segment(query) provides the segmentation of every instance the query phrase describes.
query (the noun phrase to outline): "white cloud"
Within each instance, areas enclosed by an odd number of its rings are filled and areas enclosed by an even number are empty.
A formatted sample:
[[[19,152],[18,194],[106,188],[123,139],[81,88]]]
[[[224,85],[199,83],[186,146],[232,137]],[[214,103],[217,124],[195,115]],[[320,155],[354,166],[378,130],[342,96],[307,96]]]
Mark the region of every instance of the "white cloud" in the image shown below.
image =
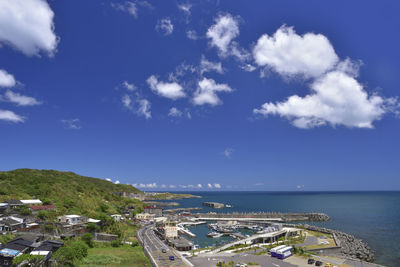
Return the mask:
[[[114,184],[120,184],[120,181],[118,180],[114,182],[116,183]]]
[[[123,95],[121,99],[123,106],[129,109],[132,109],[132,101],[131,97],[127,94],[126,94],[124,95]]]
[[[169,185],[169,188],[176,188],[176,186],[174,185]]]
[[[238,20],[229,13],[225,15],[220,15],[215,19],[215,23],[207,30],[206,36],[210,39],[210,45],[218,48],[222,56],[226,56],[229,53],[231,41],[239,35],[240,31],[239,32]]]
[[[190,40],[195,40],[199,39],[199,36],[198,36],[196,31],[194,30],[188,30],[186,33],[187,38],[192,39]]]
[[[136,90],[136,86],[132,83],[130,83],[126,81],[124,81],[123,84],[124,88],[128,90],[129,91],[134,91]]]
[[[183,113],[178,109],[174,107],[172,107],[169,111],[168,116],[173,117],[181,117]]]
[[[212,184],[208,183],[207,186],[209,188],[213,188]]]
[[[158,187],[156,183],[154,182],[152,183],[146,184],[142,183],[138,184],[138,187],[141,188],[156,188]]]
[[[40,105],[41,103],[41,102],[32,97],[28,96],[20,95],[22,94],[12,92],[11,90],[7,90],[4,96],[4,100],[10,102],[17,104],[19,106],[29,106]]]
[[[151,90],[157,94],[164,97],[175,100],[179,98],[185,97],[186,95],[182,86],[175,82],[166,83],[158,80],[155,75],[151,75],[147,80],[147,82]]]
[[[43,50],[51,56],[56,50],[58,39],[54,32],[54,25],[53,20],[54,14],[47,2],[44,0],[0,0],[0,43],[6,44],[10,45],[28,55],[38,55],[41,50]]]
[[[221,57],[233,56],[240,61],[243,62],[247,60],[251,57],[249,53],[244,49],[240,47],[238,43],[234,39],[240,34],[239,25],[239,17],[234,17],[228,13],[224,15],[220,15],[215,19],[215,23],[208,29],[206,35],[210,40],[210,45],[217,48]]]
[[[281,75],[287,77],[299,75],[303,76],[307,78],[314,77],[318,77],[331,69],[335,66],[339,59],[328,39],[322,34],[307,33],[302,36],[297,34],[292,27],[288,27],[284,25],[275,32],[273,36],[265,34],[259,38],[253,51],[253,55],[256,63],[260,66],[265,66],[272,69]]]
[[[111,182],[111,179],[110,178],[106,178],[105,180]]]
[[[217,183],[216,184],[215,182],[214,187],[220,189],[221,187],[221,185]]]
[[[156,30],[159,32],[163,32],[164,35],[168,35],[172,34],[174,29],[174,25],[172,23],[170,18],[164,18],[160,20],[159,20],[156,26]]]
[[[166,188],[168,186],[164,184],[163,185],[162,183],[161,188]]]
[[[198,82],[198,87],[194,94],[193,99],[193,103],[196,105],[201,105],[208,104],[212,106],[216,106],[217,105],[222,104],[222,102],[216,93],[219,92],[228,92],[228,93],[232,91],[232,88],[230,87],[226,84],[217,84],[213,79],[203,78],[202,80]]]
[[[64,125],[65,128],[70,129],[74,129],[76,130],[81,129],[80,123],[80,119],[76,118],[74,119],[61,120],[61,121]]]
[[[187,4],[181,3],[183,4],[178,4],[178,9],[182,11],[187,15],[190,15],[191,13],[191,9],[192,5],[189,3],[185,3]]]
[[[139,94],[136,94],[136,96],[134,100],[132,99],[134,98],[127,94],[124,94],[121,99],[121,101],[124,107],[132,111],[138,115],[141,116],[146,117],[144,118],[149,119],[152,117],[151,112],[151,103],[146,99],[141,98]]]
[[[16,81],[13,75],[8,73],[8,72],[2,69],[0,69],[0,87],[12,87],[16,85]]]
[[[367,128],[373,128],[373,121],[381,119],[382,115],[390,111],[391,107],[398,102],[394,98],[386,99],[376,94],[369,95],[358,81],[348,73],[339,70],[335,70],[324,75],[311,84],[311,93],[303,97],[295,95],[289,97],[286,101],[275,103],[266,103],[259,109],[254,109],[254,113],[265,115],[279,115],[286,118],[291,121],[294,126],[301,128],[311,128],[327,124],[334,126],[339,125],[343,125],[348,127]]]
[[[141,115],[145,117],[146,119],[150,119],[152,117],[151,114],[151,110],[150,112],[151,107],[151,103],[146,99],[141,99],[137,101],[139,106],[137,111],[139,115]]]
[[[203,56],[201,57],[200,66],[200,73],[202,74],[206,72],[209,72],[214,71],[218,73],[223,74],[224,70],[223,72],[222,63],[220,62],[213,62],[209,61]]]
[[[297,185],[296,188],[299,189],[303,189],[304,187],[304,185]]]
[[[126,1],[123,3],[111,3],[111,5],[114,9],[125,12],[131,15],[135,18],[139,17],[138,16],[138,10],[135,3],[130,1]]]
[[[239,67],[242,67],[240,68],[248,72],[252,72],[252,71],[256,70],[256,67],[250,64],[245,64]]]
[[[202,184],[198,184],[197,186],[198,188],[202,188],[203,187]]]
[[[224,152],[224,156],[228,158],[230,158],[232,155],[234,151],[234,149],[229,147],[225,149]]]
[[[6,110],[0,110],[0,120],[2,120],[17,123],[26,121],[25,120],[25,118],[21,116],[16,114],[12,111]]]

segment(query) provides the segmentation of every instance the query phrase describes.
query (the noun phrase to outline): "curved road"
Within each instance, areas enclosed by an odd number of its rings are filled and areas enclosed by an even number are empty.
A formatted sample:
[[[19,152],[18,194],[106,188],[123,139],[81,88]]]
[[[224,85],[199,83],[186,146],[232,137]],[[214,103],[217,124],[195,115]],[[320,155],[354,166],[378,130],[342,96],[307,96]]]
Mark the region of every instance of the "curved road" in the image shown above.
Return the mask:
[[[144,247],[150,256],[152,262],[154,262],[156,267],[188,267],[189,265],[182,259],[181,255],[172,248],[171,248],[165,244],[155,235],[153,227],[146,227],[139,230],[138,234],[143,242]],[[175,260],[171,261],[169,258],[170,256],[174,256]],[[162,250],[164,248],[168,251],[165,253],[163,253]]]

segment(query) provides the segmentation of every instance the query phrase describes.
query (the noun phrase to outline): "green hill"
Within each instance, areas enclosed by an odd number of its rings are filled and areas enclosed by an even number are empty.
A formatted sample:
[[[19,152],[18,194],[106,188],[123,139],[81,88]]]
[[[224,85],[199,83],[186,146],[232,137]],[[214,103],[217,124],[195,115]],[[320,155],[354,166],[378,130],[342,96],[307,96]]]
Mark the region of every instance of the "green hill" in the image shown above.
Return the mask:
[[[114,193],[119,192],[139,193],[142,192],[130,185],[117,184],[101,179],[89,177],[81,176],[71,172],[64,172],[52,170],[20,169],[0,173],[0,201],[12,199],[28,199],[37,198],[41,200],[45,203],[50,203],[57,206],[57,214],[70,214],[75,213],[97,218],[100,213],[118,213],[129,205],[141,206],[144,204],[137,200],[121,197]]]

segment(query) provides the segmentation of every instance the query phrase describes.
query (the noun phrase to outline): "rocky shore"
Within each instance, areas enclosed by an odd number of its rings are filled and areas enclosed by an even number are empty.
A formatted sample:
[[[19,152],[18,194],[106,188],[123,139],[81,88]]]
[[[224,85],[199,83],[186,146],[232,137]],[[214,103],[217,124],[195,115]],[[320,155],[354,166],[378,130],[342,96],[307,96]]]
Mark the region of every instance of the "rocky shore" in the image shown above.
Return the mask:
[[[319,227],[308,225],[302,225],[305,229],[327,233],[333,235],[338,247],[340,247],[340,255],[341,257],[357,259],[369,262],[374,262],[374,254],[371,248],[364,241],[349,234],[336,230]]]

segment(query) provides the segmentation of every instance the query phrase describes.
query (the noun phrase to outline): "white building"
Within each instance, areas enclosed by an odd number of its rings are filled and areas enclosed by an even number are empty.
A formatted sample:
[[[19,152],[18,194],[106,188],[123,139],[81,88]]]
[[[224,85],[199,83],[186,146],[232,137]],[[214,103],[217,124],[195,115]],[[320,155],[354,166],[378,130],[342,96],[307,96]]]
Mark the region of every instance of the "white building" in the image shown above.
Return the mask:
[[[164,223],[164,230],[165,238],[177,238],[178,236],[178,231],[177,222],[175,221],[167,221],[165,222]]]
[[[19,200],[23,203],[21,204],[28,205],[42,205],[42,201],[38,199],[32,199],[28,200]]]
[[[73,225],[77,224],[86,223],[87,222],[87,218],[83,216],[77,215],[63,215],[58,217],[58,222],[63,223],[67,223]]]

